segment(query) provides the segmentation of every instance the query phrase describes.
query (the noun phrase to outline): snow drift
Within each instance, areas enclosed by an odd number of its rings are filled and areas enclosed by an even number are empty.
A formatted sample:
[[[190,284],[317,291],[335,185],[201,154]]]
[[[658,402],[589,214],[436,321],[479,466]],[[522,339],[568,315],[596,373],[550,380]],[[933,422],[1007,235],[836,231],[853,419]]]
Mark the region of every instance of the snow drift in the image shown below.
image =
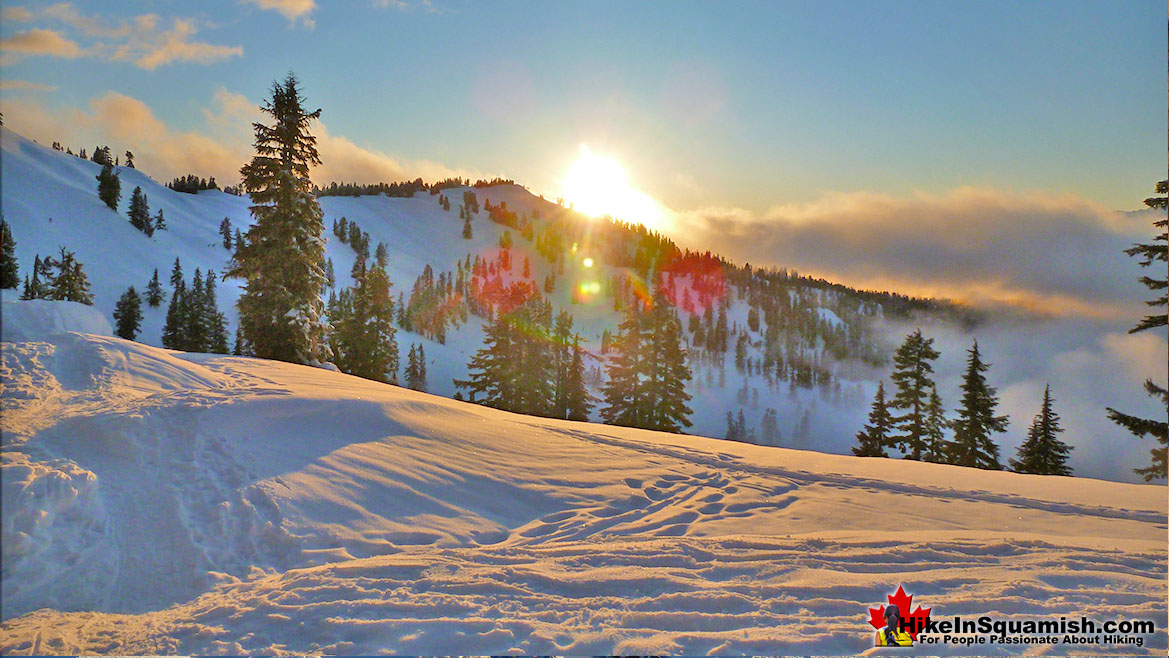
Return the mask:
[[[15,342],[34,340],[39,336],[73,331],[104,336],[113,336],[111,325],[104,315],[94,307],[74,302],[56,302],[45,300],[35,300],[19,301],[14,290],[0,290],[0,303],[2,307],[0,333],[4,341]]]
[[[981,471],[899,460],[854,458],[514,415],[318,369],[246,358],[179,353],[98,335],[45,332],[3,345],[3,576],[0,650],[6,655],[37,653],[624,653],[856,653],[872,645],[867,610],[901,585],[938,614],[1026,617],[1091,614],[1159,620],[1141,651],[1164,654],[1166,646],[1166,500],[1164,487]],[[25,311],[5,303],[5,321]]]

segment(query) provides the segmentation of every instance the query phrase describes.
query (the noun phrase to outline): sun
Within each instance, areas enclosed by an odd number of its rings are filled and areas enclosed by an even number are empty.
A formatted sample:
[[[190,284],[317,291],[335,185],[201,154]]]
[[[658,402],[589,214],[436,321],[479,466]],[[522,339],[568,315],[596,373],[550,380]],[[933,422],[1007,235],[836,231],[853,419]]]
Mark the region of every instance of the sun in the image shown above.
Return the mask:
[[[594,217],[609,215],[616,219],[639,224],[655,230],[662,230],[666,215],[663,206],[651,197],[632,186],[623,167],[612,157],[593,153],[586,145],[582,145],[580,155],[570,168],[562,182],[562,195],[578,211]]]

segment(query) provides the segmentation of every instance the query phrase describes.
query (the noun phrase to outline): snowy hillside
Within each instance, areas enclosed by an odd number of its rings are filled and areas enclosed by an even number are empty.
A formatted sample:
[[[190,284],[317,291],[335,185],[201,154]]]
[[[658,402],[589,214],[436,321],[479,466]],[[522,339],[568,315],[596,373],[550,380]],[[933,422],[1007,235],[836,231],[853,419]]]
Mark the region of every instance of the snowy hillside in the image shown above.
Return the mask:
[[[21,301],[3,311],[39,340],[3,343],[3,574],[0,652],[6,655],[60,653],[639,654],[854,653],[872,648],[868,613],[900,584],[938,616],[995,614],[1003,618],[1079,617],[1155,619],[1159,629],[1137,651],[1164,655],[1166,648],[1166,501],[1164,487],[1019,475],[889,459],[864,459],[516,415],[308,367],[237,357],[185,354],[109,337],[38,329]],[[196,251],[176,228],[175,247]],[[68,328],[67,309],[55,329]],[[110,273],[125,259],[108,259]]]
[[[4,217],[12,227],[22,276],[30,270],[35,256],[54,256],[63,247],[75,252],[91,282],[97,309],[109,319],[120,295],[132,284],[141,294],[156,268],[165,285],[177,257],[188,280],[197,270],[223,273],[231,256],[217,230],[225,217],[235,229],[246,231],[251,222],[247,199],[210,189],[194,194],[171,191],[139,170],[120,167],[121,201],[117,213],[104,205],[96,193],[98,164],[29,141],[1,127],[3,156],[0,160]],[[867,364],[846,362],[833,364],[835,385],[813,390],[735,368],[735,335],[731,336],[729,352],[713,359],[692,359],[694,379],[687,388],[694,400],[691,432],[722,437],[727,429],[725,414],[743,410],[754,434],[767,408],[778,411],[780,445],[847,453],[875,386]],[[369,234],[371,248],[381,242],[389,248],[388,271],[395,295],[410,295],[412,285],[428,264],[438,273],[452,272],[466,256],[497,259],[501,234],[510,229],[488,219],[486,210],[474,216],[472,239],[464,239],[457,205],[466,187],[443,190],[455,204],[447,211],[439,206],[437,197],[422,191],[413,198],[323,196],[320,200],[327,227],[343,217]],[[575,250],[566,273],[543,258],[532,241],[512,228],[511,281],[517,278],[525,258],[532,266],[528,281],[540,287],[548,275],[556,275],[559,285],[547,297],[555,308],[570,311],[590,357],[585,366],[598,367],[603,331],[615,332],[622,314],[615,310],[608,282],[615,279],[631,280],[643,290],[647,287],[626,269],[607,264],[601,253]],[[397,336],[403,364],[411,343],[423,343],[428,359],[429,391],[451,398],[455,393],[453,378],[466,379],[468,359],[482,346],[482,320],[472,315],[466,323],[447,329],[445,345],[404,330]],[[481,207],[504,205],[524,217],[551,216],[564,210],[514,184],[474,189]],[[732,285],[726,301],[728,323],[746,336],[747,353],[758,366],[763,360],[765,327],[749,331],[747,294]],[[856,312],[851,327],[842,322],[842,303],[831,291],[793,289],[813,310],[811,317],[825,327],[862,333]],[[133,188],[142,187],[152,213],[163,210],[168,228],[147,237],[126,220]],[[350,274],[357,254],[327,229],[327,256],[334,264],[337,291],[354,284]],[[138,341],[160,347],[167,303],[153,309],[143,304],[144,319]],[[239,279],[218,282],[218,302],[227,319],[229,334],[235,331]],[[824,343],[814,338],[809,343],[785,341],[816,367],[831,367]],[[580,285],[600,284],[602,293],[581,296],[577,292]],[[870,350],[887,349],[874,343]]]

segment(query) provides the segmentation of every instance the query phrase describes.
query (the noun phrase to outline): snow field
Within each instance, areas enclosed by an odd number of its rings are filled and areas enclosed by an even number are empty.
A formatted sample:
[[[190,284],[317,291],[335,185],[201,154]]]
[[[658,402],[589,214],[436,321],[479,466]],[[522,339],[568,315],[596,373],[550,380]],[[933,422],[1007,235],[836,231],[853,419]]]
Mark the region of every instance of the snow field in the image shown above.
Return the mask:
[[[1163,487],[986,472],[897,460],[864,459],[513,415],[308,367],[236,357],[184,354],[111,338],[72,333],[3,345],[4,581],[0,649],[3,653],[376,653],[857,653],[872,644],[867,611],[900,585],[943,615],[1136,617],[1162,620],[1141,651],[1163,654],[1166,646],[1166,503]]]

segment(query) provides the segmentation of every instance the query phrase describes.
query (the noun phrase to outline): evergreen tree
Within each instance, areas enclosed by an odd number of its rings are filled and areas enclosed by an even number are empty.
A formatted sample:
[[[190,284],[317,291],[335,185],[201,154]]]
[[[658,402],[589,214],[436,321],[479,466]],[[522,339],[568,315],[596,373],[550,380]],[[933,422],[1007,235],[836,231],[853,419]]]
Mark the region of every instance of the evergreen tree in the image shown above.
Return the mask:
[[[417,349],[415,344],[411,343],[411,346],[408,352],[407,359],[407,363],[404,374],[405,383],[408,388],[412,388],[412,383],[416,381],[419,369],[418,360]]]
[[[219,311],[216,298],[216,275],[214,271],[209,270],[204,281],[204,291],[201,309],[203,319],[202,324],[206,332],[206,343],[201,351],[220,354],[227,354],[229,350],[227,324],[225,315]]]
[[[462,237],[469,240],[473,238],[473,229],[471,223],[471,218],[470,214],[466,214],[464,220],[462,232]]]
[[[130,223],[136,228],[149,236],[153,233],[154,225],[150,216],[148,202],[146,196],[142,191],[140,187],[136,186],[132,193],[128,213]]]
[[[154,218],[153,232],[154,231],[168,230],[165,221],[163,209],[159,208]]]
[[[41,276],[44,265],[38,254],[34,258],[31,283],[26,284],[25,295],[22,295],[22,299],[38,299],[45,296],[45,287],[41,280]]]
[[[427,389],[427,382],[426,359],[423,345],[420,344],[416,347],[412,344],[409,356],[410,364],[408,369],[406,385],[409,389],[425,392]]]
[[[594,398],[588,391],[585,379],[585,372],[583,362],[583,352],[580,346],[579,336],[575,336],[573,341],[572,356],[567,375],[566,408],[566,416],[567,420],[587,421],[594,404]]]
[[[172,289],[176,289],[183,284],[184,280],[179,257],[176,257],[172,269],[169,281]]]
[[[127,340],[135,340],[140,328],[142,318],[140,298],[132,285],[118,300],[113,315],[116,325],[116,335]]]
[[[59,259],[47,258],[43,261],[43,266],[47,272],[56,271],[47,277],[48,299],[77,302],[89,305],[93,305],[93,296],[90,292],[90,285],[84,272],[82,264],[77,260],[74,253],[61,247]]]
[[[609,342],[613,355],[607,364],[607,382],[601,387],[606,405],[599,413],[605,423],[633,427],[644,427],[648,422],[649,413],[646,407],[647,397],[642,374],[648,370],[647,357],[647,347],[649,330],[645,315],[633,305],[626,310],[625,318],[618,327],[618,334]]]
[[[557,418],[567,418],[570,370],[572,366],[572,337],[573,319],[570,313],[562,311],[556,319],[552,334],[551,357],[551,362],[553,385],[553,400],[551,416]]]
[[[726,415],[728,427],[725,437],[726,440],[745,442],[753,442],[754,436],[753,432],[748,431],[744,414],[741,407],[738,412],[737,416],[733,415],[728,411]]]
[[[945,411],[935,386],[931,386],[929,401],[926,407],[925,430],[924,434],[926,443],[926,450],[924,456],[925,461],[936,463],[945,463],[951,451],[950,445],[945,438],[945,431],[950,425],[950,421],[945,418]]]
[[[887,457],[883,447],[889,445],[889,435],[893,427],[892,417],[887,408],[883,381],[880,381],[868,418],[868,422],[856,436],[858,446],[852,447],[852,451],[856,456],[869,457]]]
[[[283,82],[273,83],[271,99],[260,109],[274,120],[272,124],[254,123],[256,156],[241,169],[243,185],[252,199],[251,213],[255,220],[243,244],[237,247],[229,275],[246,281],[238,305],[243,334],[258,357],[309,364],[317,364],[330,357],[326,336],[329,327],[322,317],[323,307],[320,295],[326,280],[320,264],[324,262],[323,216],[309,177],[310,167],[321,163],[316,146],[316,138],[307,131],[310,123],[320,117],[320,110],[306,112],[296,78],[290,73]]]
[[[222,239],[223,248],[230,250],[232,249],[232,232],[230,220],[228,217],[224,217],[219,226],[219,232]]]
[[[155,308],[159,306],[163,298],[164,293],[161,288],[157,268],[155,268],[152,277],[147,286],[146,291],[147,302],[150,307]]]
[[[210,341],[210,327],[207,321],[209,316],[205,313],[206,299],[206,288],[204,278],[201,272],[197,267],[185,300],[184,315],[184,324],[180,332],[180,349],[192,352],[206,352]]]
[[[23,300],[30,300],[35,298],[29,277],[26,273],[20,299]]]
[[[0,218],[0,288],[7,289],[16,289],[20,284],[17,260],[15,254],[15,245],[9,225],[4,220]]]
[[[1150,466],[1133,470],[1147,481],[1169,477],[1169,425],[1164,414],[1160,419],[1148,419],[1124,413],[1108,406],[1108,417],[1137,437],[1151,436],[1161,445],[1151,449],[1151,461]],[[1169,216],[1154,223],[1161,231],[1151,243],[1135,245],[1126,251],[1129,256],[1142,257],[1141,266],[1148,267],[1156,261],[1165,262],[1169,259]],[[1168,279],[1145,276],[1139,280],[1152,291],[1161,291],[1159,297],[1146,303],[1152,307],[1166,307],[1169,302],[1166,292],[1169,287]],[[1167,313],[1146,315],[1129,333],[1134,333],[1167,325]],[[1159,399],[1169,413],[1169,389],[1148,379],[1144,385],[1147,395]],[[1145,200],[1146,206],[1163,211],[1169,210],[1169,196],[1155,196]],[[1169,191],[1169,179],[1156,183],[1156,195],[1166,195]],[[1162,264],[1159,271],[1164,274],[1166,268]]]
[[[767,408],[762,416],[761,425],[761,438],[763,445],[774,446],[780,445],[782,437],[779,429],[777,411],[772,408]]]
[[[162,332],[161,340],[163,347],[170,349],[181,350],[187,349],[186,337],[187,293],[185,283],[180,277],[177,282],[173,284],[173,288]]]
[[[98,197],[112,210],[117,211],[118,202],[120,200],[121,188],[120,180],[112,165],[107,163],[103,167],[97,178],[98,182]]]
[[[238,326],[237,326],[235,334],[235,341],[232,350],[232,355],[239,356],[246,356],[250,354],[246,345],[246,341],[243,336],[242,332]]]
[[[954,434],[949,462],[958,465],[1001,471],[1002,467],[999,461],[999,448],[991,439],[991,433],[1004,432],[1008,424],[1008,417],[993,415],[998,402],[995,388],[988,385],[983,374],[990,366],[982,362],[977,340],[968,352],[967,369],[963,379],[961,406],[958,410],[958,418],[953,422]]]
[[[126,162],[125,166],[128,168],[134,169],[135,167],[133,159],[134,157],[131,151],[127,150],[124,155],[125,155]]]
[[[336,287],[336,281],[334,264],[331,258],[329,258],[326,263],[326,279],[328,287],[332,289]]]
[[[924,339],[919,329],[908,335],[894,355],[894,371],[891,377],[898,389],[890,405],[893,409],[905,410],[903,414],[893,416],[894,427],[898,434],[889,437],[889,444],[909,453],[908,457],[915,460],[921,460],[926,447],[927,420],[926,413],[930,392],[935,387],[929,375],[933,373],[931,362],[940,355],[932,346],[934,339]]]
[[[1064,430],[1059,424],[1059,417],[1053,410],[1053,401],[1050,395],[1050,385],[1045,388],[1044,397],[1040,412],[1034,419],[1028,431],[1027,439],[1018,449],[1018,459],[1010,459],[1010,468],[1016,472],[1046,475],[1071,475],[1071,469],[1065,464],[1072,448],[1057,438],[1057,434]]]

